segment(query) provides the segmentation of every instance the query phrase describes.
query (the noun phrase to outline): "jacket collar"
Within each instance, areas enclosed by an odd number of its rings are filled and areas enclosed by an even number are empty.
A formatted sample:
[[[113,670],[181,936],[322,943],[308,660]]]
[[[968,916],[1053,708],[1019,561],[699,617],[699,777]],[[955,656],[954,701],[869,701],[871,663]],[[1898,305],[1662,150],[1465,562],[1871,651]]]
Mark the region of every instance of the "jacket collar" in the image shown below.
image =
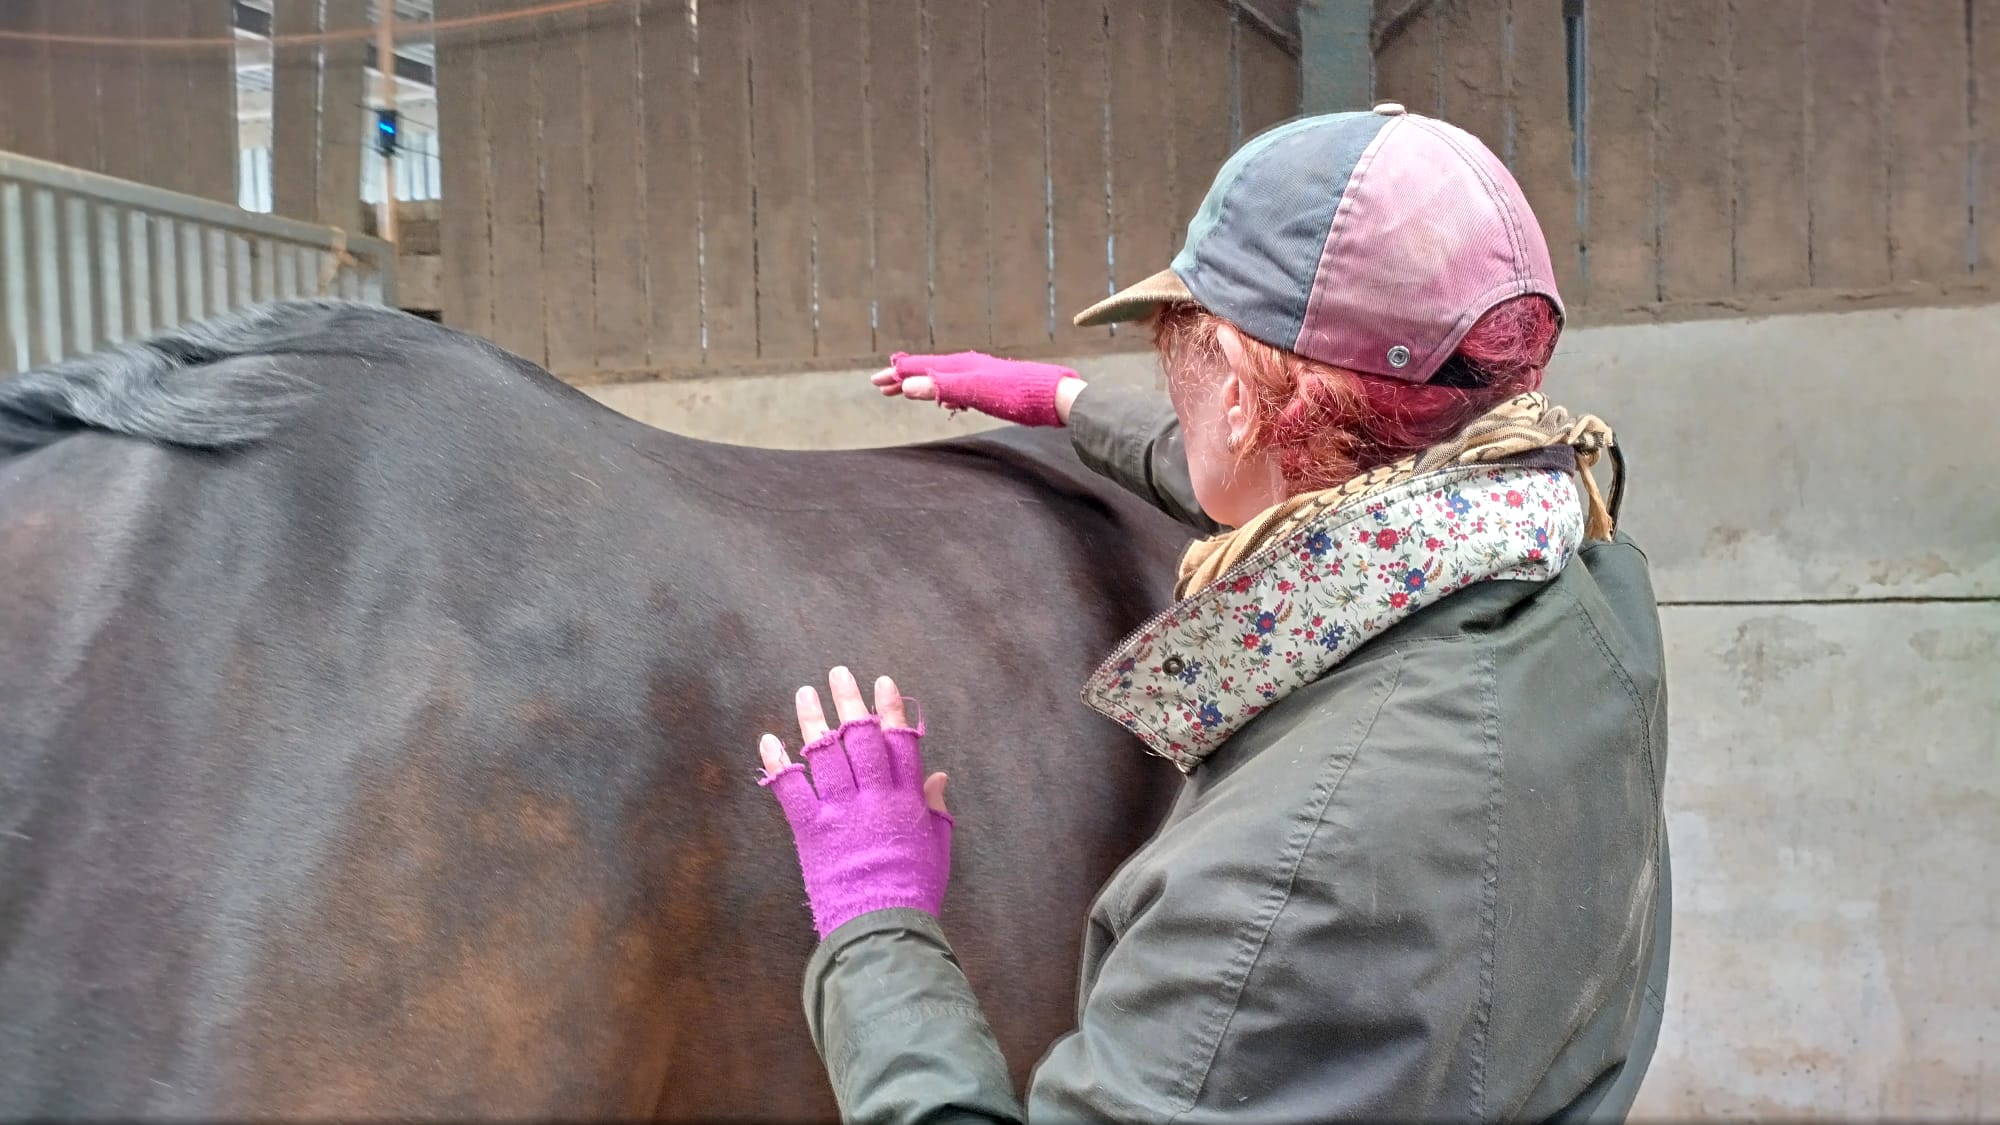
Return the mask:
[[[1236,731],[1293,691],[1325,675],[1366,642],[1412,614],[1477,581],[1553,579],[1574,556],[1584,536],[1584,510],[1571,474],[1555,469],[1492,465],[1439,469],[1354,505],[1337,508],[1247,556],[1212,583],[1148,622],[1119,646],[1085,683],[1084,702],[1138,735],[1148,749],[1189,772]]]

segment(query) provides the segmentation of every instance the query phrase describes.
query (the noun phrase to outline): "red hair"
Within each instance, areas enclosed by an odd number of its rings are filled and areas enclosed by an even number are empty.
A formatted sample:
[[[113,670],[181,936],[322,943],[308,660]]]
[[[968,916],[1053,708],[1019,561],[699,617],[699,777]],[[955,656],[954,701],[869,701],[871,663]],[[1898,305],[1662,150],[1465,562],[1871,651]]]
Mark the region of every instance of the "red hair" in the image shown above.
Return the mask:
[[[1429,383],[1419,384],[1358,373],[1311,360],[1241,334],[1245,362],[1242,374],[1253,387],[1256,400],[1244,451],[1273,450],[1287,483],[1296,493],[1326,488],[1450,438],[1483,413],[1516,394],[1538,389],[1560,328],[1555,308],[1544,297],[1529,295],[1505,301],[1480,317]],[[1168,305],[1154,319],[1154,342],[1170,380],[1220,376],[1227,366],[1216,335],[1225,320],[1193,304]]]

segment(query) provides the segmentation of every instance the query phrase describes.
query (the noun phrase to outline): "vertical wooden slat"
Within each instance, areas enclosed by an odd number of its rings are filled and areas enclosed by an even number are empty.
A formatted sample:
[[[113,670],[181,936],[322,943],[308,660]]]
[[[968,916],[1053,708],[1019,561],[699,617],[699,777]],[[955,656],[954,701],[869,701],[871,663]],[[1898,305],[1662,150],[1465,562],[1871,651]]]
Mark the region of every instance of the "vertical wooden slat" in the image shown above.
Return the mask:
[[[4,322],[4,351],[0,351],[0,371],[18,372],[33,365],[30,346],[28,265],[33,251],[28,238],[22,187],[18,183],[0,182],[0,322]]]
[[[1510,39],[1511,53],[1506,62],[1514,108],[1512,169],[1535,213],[1549,246],[1559,290],[1567,303],[1579,304],[1586,298],[1581,285],[1578,185],[1574,162],[1574,135],[1570,113],[1562,0],[1512,0],[1513,31]]]
[[[1965,156],[1969,142],[1967,68],[1970,64],[1964,5],[1948,3],[1898,4],[1889,21],[1888,79],[1890,89],[1889,120],[1895,123],[1886,133],[1891,276],[1895,280],[1953,281],[1967,273]]]
[[[481,47],[476,29],[443,34],[437,40],[435,79],[437,87],[442,207],[440,220],[441,288],[442,313],[445,324],[483,335],[491,331],[489,222],[490,194],[486,164],[487,139],[481,115],[480,86]],[[481,0],[438,0],[437,14],[440,19],[459,19],[480,14]]]
[[[1301,113],[1300,63],[1267,34],[1244,23],[1238,34],[1238,71],[1241,138],[1247,139],[1275,124],[1297,116]]]
[[[1057,339],[1104,338],[1107,329],[1077,329],[1071,322],[1072,315],[1109,294],[1111,279],[1108,256],[1109,218],[1106,106],[1109,95],[1105,0],[1055,0],[1047,5],[1049,139],[1054,273],[1054,326]]]
[[[0,149],[46,159],[54,152],[50,47],[46,42],[31,40],[0,40]],[[60,0],[13,0],[0,4],[0,29],[38,35],[49,31],[49,13]]]
[[[1045,139],[1046,56],[1042,32],[1043,4],[1038,0],[989,1],[985,7],[986,66],[989,77],[986,102],[988,145],[987,203],[990,226],[988,256],[992,314],[991,339],[994,346],[1004,348],[1045,342],[1051,338],[1050,270],[1048,264],[1049,186]],[[1056,113],[1070,128],[1081,124],[1072,117],[1088,106],[1056,106]]]
[[[489,78],[484,87],[482,110],[486,134],[491,138],[493,322],[492,338],[503,347],[536,363],[547,363],[540,199],[541,175],[539,100],[535,40],[517,24],[501,25],[484,41],[483,65]],[[521,8],[520,0],[491,4],[493,12]]]
[[[126,213],[125,247],[127,266],[127,307],[129,311],[130,334],[137,339],[152,335],[160,322],[155,318],[156,288],[154,280],[152,219],[141,211],[136,209]]]
[[[67,327],[70,355],[83,354],[94,350],[99,342],[94,303],[93,268],[95,259],[93,243],[94,225],[91,220],[89,201],[82,196],[68,195],[61,200],[62,245],[65,305],[69,314]]]
[[[191,187],[185,142],[188,134],[187,79],[188,64],[181,52],[149,51],[142,75],[145,127],[143,131],[144,165],[141,182],[178,191],[187,191]],[[193,0],[148,0],[140,6],[144,14],[141,30],[148,37],[180,38],[187,34]]]
[[[1374,89],[1376,101],[1394,101],[1404,104],[1411,112],[1440,116],[1444,95],[1442,52],[1443,20],[1432,4],[1405,21],[1376,52]]]
[[[1172,27],[1169,44],[1173,97],[1174,192],[1175,238],[1177,246],[1222,162],[1227,158],[1231,147],[1233,94],[1230,78],[1230,9],[1211,0],[1171,0]]]
[[[185,65],[187,112],[187,182],[190,193],[227,203],[238,201],[237,159],[238,151],[234,55],[230,49],[205,48],[182,51]],[[193,38],[207,40],[229,39],[233,32],[233,5],[231,0],[192,0],[186,34]],[[98,0],[101,7],[115,0]]]
[[[275,295],[279,299],[291,299],[305,294],[299,283],[301,269],[299,262],[302,251],[297,246],[290,244],[279,244],[276,249],[277,262]]]
[[[647,308],[645,253],[648,225],[643,193],[644,173],[641,155],[638,30],[634,0],[622,0],[588,12],[585,66],[590,109],[591,237],[594,271],[594,362],[599,369],[631,371],[644,369],[647,359]],[[656,107],[661,113],[686,112],[684,102]],[[662,9],[657,17],[670,20],[682,13]]]
[[[182,316],[189,321],[198,321],[206,318],[216,311],[209,305],[208,276],[203,226],[192,220],[183,220],[177,224],[179,238],[178,257],[180,268],[178,287]]]
[[[320,141],[319,118],[319,52],[315,47],[287,45],[273,48],[270,166],[272,210],[277,214],[310,221],[317,218],[317,193]],[[280,38],[317,33],[319,26],[316,3],[277,3],[273,11],[273,32]],[[144,76],[149,97],[152,91],[150,73]]]
[[[990,339],[990,293],[987,263],[986,132],[981,4],[964,0],[935,0],[928,6],[927,37],[929,60],[929,149],[931,157],[933,323],[938,347],[947,350],[986,346]]]
[[[275,300],[278,296],[278,261],[279,253],[277,245],[272,239],[259,239],[254,245],[255,267],[255,279],[253,289],[253,299],[258,302]]]
[[[126,277],[122,215],[119,208],[110,204],[99,204],[96,209],[97,230],[96,235],[99,259],[95,283],[98,290],[103,339],[114,344],[129,338],[125,313]]]
[[[30,229],[31,265],[34,274],[31,331],[38,344],[36,351],[37,363],[55,363],[67,355],[62,310],[61,264],[62,256],[57,199],[54,192],[44,189],[32,189],[29,194],[29,206],[26,213]]]
[[[766,358],[795,359],[813,356],[811,167],[812,163],[812,114],[806,4],[798,2],[777,5],[750,0],[752,176],[755,187],[756,279],[758,354]]]
[[[1812,283],[1815,287],[1862,288],[1877,286],[1888,281],[1887,194],[1883,114],[1885,28],[1880,0],[1812,0],[1807,35],[1810,95],[1808,200],[1810,206]]]
[[[873,278],[869,258],[870,228],[866,126],[868,78],[866,0],[811,0],[809,20],[813,119],[813,203],[815,290],[818,328],[815,354],[826,357],[860,357],[873,350],[872,309]]]
[[[220,229],[208,228],[203,233],[204,290],[208,315],[216,315],[230,308],[231,292],[228,235]]]
[[[98,61],[107,48],[59,44],[50,46],[51,87],[49,104],[53,145],[52,158],[58,163],[89,170],[99,170],[98,119],[103,115],[98,96]],[[84,35],[101,33],[96,0],[62,0],[47,7],[47,29],[51,34]]]
[[[1131,285],[1168,266],[1180,243],[1173,202],[1172,100],[1162,92],[1170,87],[1167,50],[1170,19],[1164,5],[1151,0],[1110,0],[1109,42],[1112,109],[1111,153],[1113,264],[1116,286]]]
[[[2000,273],[2000,0],[1973,0],[1972,58],[1975,91],[1973,152],[1974,208],[1974,249],[1977,270],[1988,277]]]
[[[1659,103],[1656,144],[1660,202],[1659,239],[1661,296],[1670,300],[1707,298],[1729,293],[1733,287],[1732,244],[1731,130],[1728,80],[1728,0],[1659,0]]]
[[[702,357],[702,278],[698,252],[707,160],[697,147],[695,107],[694,43],[684,4],[652,4],[641,8],[641,60],[644,105],[645,267],[648,290],[648,356],[653,366],[698,365]]]
[[[162,332],[180,322],[184,305],[180,299],[180,225],[171,218],[155,218],[145,226],[152,239],[152,309],[156,318],[153,327]]]
[[[1806,0],[1736,0],[1732,36],[1736,149],[1735,289],[1741,293],[1770,293],[1805,289],[1810,283],[1805,128],[1806,64],[1805,60]]]
[[[536,43],[537,111],[541,119],[542,266],[546,288],[543,316],[548,355],[546,366],[566,377],[594,365],[594,283],[591,240],[591,179],[589,132],[592,122],[583,67],[582,16],[558,13],[535,21],[532,29]]]
[[[244,308],[255,302],[252,244],[246,236],[231,234],[228,239],[229,253],[230,307],[234,309]]]
[[[1439,70],[1445,120],[1464,128],[1505,159],[1508,142],[1507,122],[1511,106],[1503,71],[1507,10],[1506,0],[1480,0],[1476,3],[1462,1],[1441,5],[1441,64]]]
[[[357,229],[361,218],[360,183],[366,91],[364,87],[366,48],[364,40],[352,39],[331,42],[324,47],[318,127],[320,134],[316,189],[316,221],[349,230]],[[370,27],[373,0],[324,0],[327,31]]]
[[[1657,231],[1654,193],[1655,169],[1652,151],[1654,108],[1653,0],[1621,0],[1617,3],[1589,5],[1588,196],[1585,232],[1587,303],[1602,309],[1652,302],[1657,298]]]
[[[868,138],[872,185],[875,330],[874,351],[927,350],[932,344],[930,331],[929,226],[927,167],[929,152],[925,125],[920,0],[867,0],[869,65]]]
[[[150,52],[134,49],[105,51],[100,64],[99,103],[102,168],[108,175],[131,180],[143,180],[147,107],[143,101],[143,72]],[[130,0],[99,0],[98,25],[101,35],[134,38],[143,33],[143,21],[139,5]],[[4,57],[0,57],[0,70],[5,68]]]
[[[709,362],[727,362],[752,358],[757,354],[757,306],[751,151],[750,64],[746,8],[757,0],[714,0],[700,7],[698,28],[699,70],[698,113],[702,184],[702,281],[705,353]]]

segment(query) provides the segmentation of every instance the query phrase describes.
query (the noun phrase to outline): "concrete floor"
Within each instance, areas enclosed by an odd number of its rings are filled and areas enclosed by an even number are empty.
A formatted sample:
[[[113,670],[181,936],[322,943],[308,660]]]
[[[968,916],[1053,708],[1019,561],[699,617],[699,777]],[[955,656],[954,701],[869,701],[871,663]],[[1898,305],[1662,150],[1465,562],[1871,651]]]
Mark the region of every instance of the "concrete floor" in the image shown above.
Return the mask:
[[[1638,1111],[1648,1117],[1980,1117],[2000,1108],[2000,960],[1992,951],[2000,916],[2000,486],[2000,307],[1859,312],[1575,330],[1567,336],[1546,385],[1559,402],[1604,416],[1618,431],[1633,466],[1624,522],[1653,559],[1667,638],[1672,732],[1668,792],[1678,903],[1669,1017]],[[975,430],[983,421],[878,397],[859,371],[596,388],[601,401],[660,427],[716,440],[807,449],[892,444]],[[1078,360],[1090,378],[1149,386],[1155,378],[1150,355]]]

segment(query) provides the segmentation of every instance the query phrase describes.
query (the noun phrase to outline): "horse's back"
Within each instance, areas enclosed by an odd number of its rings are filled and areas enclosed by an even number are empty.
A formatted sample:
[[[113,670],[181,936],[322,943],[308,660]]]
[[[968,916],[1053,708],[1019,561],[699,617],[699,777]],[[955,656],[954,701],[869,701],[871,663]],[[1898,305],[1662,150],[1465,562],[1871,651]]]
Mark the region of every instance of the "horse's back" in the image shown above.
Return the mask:
[[[976,978],[1008,981],[1019,1001],[994,1011],[1004,1041],[1024,1065],[1066,1021],[1082,908],[1090,891],[1151,820],[1160,777],[1073,694],[1093,659],[1156,602],[1176,533],[1030,438],[854,454],[783,454],[686,442],[617,417],[487,344],[441,330],[415,329],[397,346],[350,354],[322,339],[284,355],[307,401],[264,441],[211,453],[85,431],[0,463],[0,768],[0,1115],[358,1113],[798,1115],[828,1108],[796,1011],[797,970],[811,939],[781,822],[750,780],[754,735],[786,723],[790,690],[837,660],[898,675],[931,717],[933,757],[952,774],[964,839],[948,918]]]

